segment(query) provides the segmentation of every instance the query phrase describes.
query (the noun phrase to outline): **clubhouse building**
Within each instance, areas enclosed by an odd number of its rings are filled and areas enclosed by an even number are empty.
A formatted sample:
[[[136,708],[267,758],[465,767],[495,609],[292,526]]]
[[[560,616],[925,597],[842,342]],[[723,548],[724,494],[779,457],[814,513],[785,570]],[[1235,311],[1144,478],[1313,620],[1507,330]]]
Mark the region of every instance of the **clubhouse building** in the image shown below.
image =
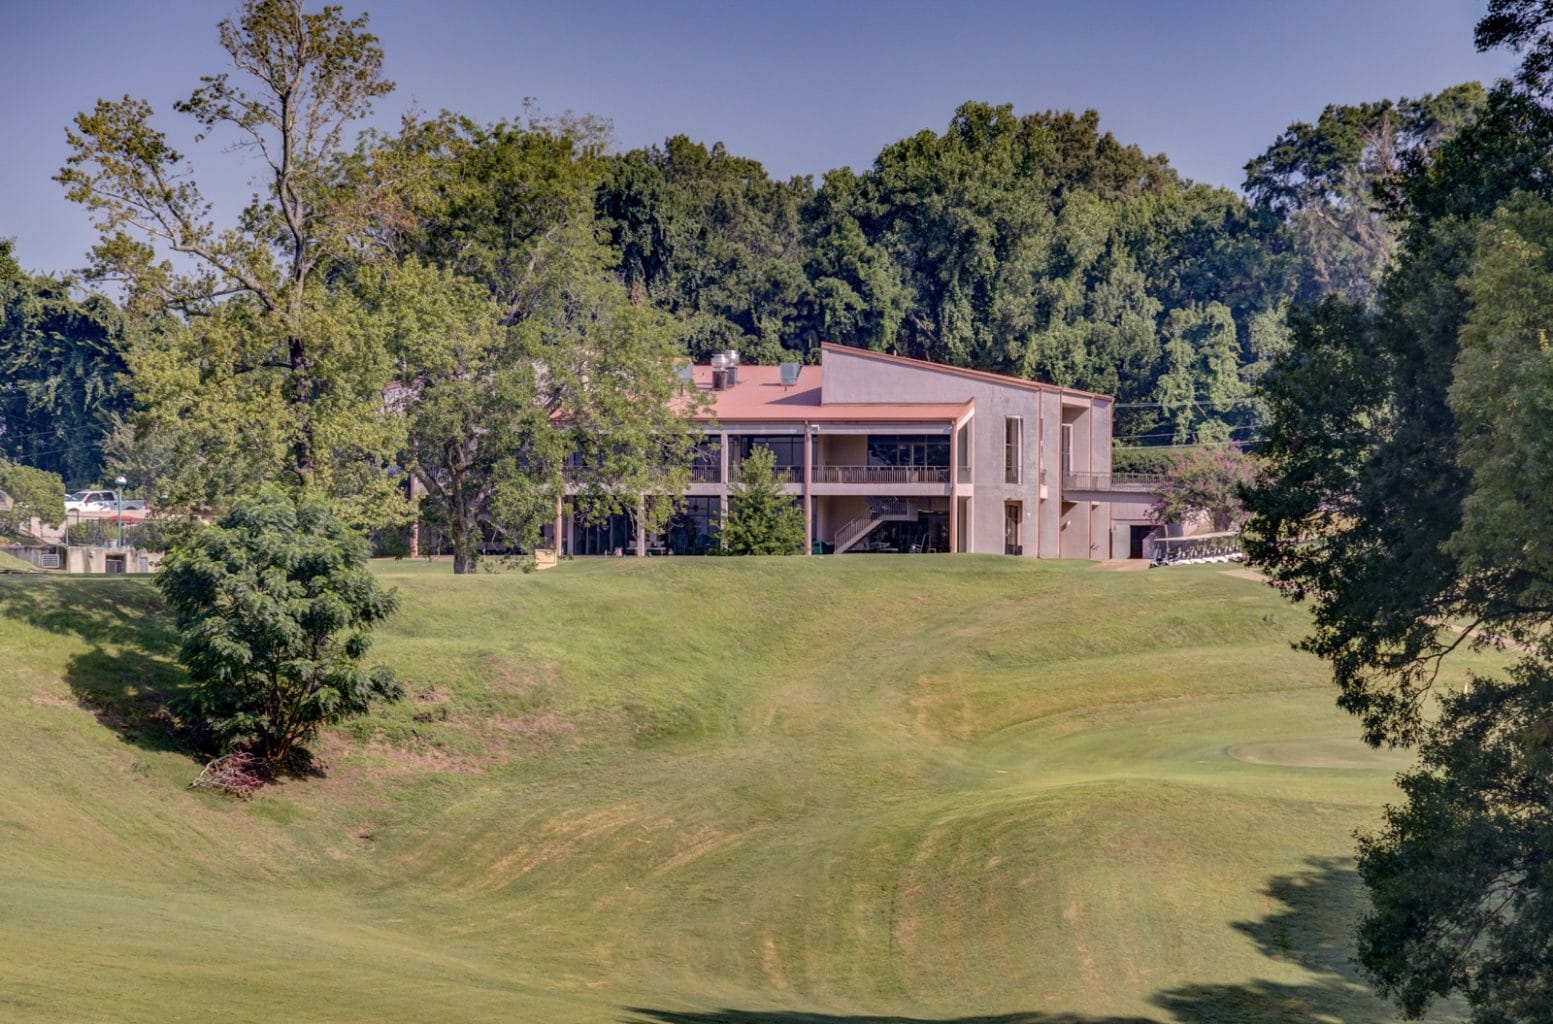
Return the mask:
[[[696,415],[707,435],[692,471],[684,509],[659,537],[645,536],[627,515],[592,524],[570,516],[558,521],[565,551],[577,555],[706,553],[727,510],[730,483],[738,480],[741,462],[756,447],[770,448],[785,487],[804,512],[808,552],[819,554],[973,552],[1049,558],[1143,558],[1145,538],[1157,529],[1149,517],[1155,479],[1111,474],[1113,397],[826,343],[821,365],[741,366],[733,352],[715,356],[711,365],[683,368],[682,383],[711,397],[710,407]]]

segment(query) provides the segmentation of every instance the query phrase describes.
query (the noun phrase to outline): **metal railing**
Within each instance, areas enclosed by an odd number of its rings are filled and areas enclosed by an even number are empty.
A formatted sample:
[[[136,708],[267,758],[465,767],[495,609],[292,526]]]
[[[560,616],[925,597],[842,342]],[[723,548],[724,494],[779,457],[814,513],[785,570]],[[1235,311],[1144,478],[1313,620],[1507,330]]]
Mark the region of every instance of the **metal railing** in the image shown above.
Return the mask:
[[[834,466],[812,466],[812,482],[826,484],[947,484],[950,480],[950,470],[946,467],[924,466]]]
[[[834,551],[838,555],[849,550],[881,524],[892,521],[906,521],[915,519],[918,513],[916,506],[911,502],[888,498],[869,498],[870,512],[866,515],[854,518],[837,529],[833,535]]]
[[[802,467],[776,467],[773,472],[773,480],[779,484],[802,483]],[[742,480],[742,462],[729,461],[729,482],[737,482]]]
[[[1153,565],[1181,565],[1218,562],[1240,561],[1243,557],[1240,534],[1237,530],[1182,537],[1151,537],[1145,547]]]
[[[690,470],[690,482],[701,484],[709,483],[713,484],[721,482],[721,471],[720,466],[692,466]]]
[[[968,484],[972,483],[972,478],[971,467],[967,465],[961,465],[957,467],[957,477],[958,483],[964,484]]]
[[[1157,491],[1165,478],[1157,474],[1131,473],[1089,473],[1065,471],[1062,478],[1064,490],[1111,491],[1150,492]]]

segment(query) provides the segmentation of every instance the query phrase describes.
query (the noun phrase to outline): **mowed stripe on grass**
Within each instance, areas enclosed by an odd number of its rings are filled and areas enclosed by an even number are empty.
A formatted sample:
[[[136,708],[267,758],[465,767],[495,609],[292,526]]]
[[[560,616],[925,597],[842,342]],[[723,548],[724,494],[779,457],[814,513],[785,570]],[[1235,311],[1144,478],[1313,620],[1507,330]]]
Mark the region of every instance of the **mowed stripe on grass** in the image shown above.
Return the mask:
[[[174,748],[156,707],[183,683],[154,593],[145,580],[0,578],[0,699],[0,902],[0,1009],[21,1021],[191,1019],[520,1020],[784,1023],[835,1018],[956,1020],[1002,1014],[1018,1022],[1391,1020],[1388,1010],[1354,982],[1346,937],[1359,897],[1347,856],[1353,828],[1377,821],[1397,761],[1353,756],[1354,723],[1336,710],[1320,664],[1290,649],[1305,619],[1258,583],[1205,568],[1096,574],[1083,565],[985,557],[577,561],[545,573],[451,577],[445,564],[386,563],[378,570],[404,600],[373,652],[407,678],[412,698],[334,731],[317,745],[326,775],[277,785],[245,805],[184,789],[198,765]]]

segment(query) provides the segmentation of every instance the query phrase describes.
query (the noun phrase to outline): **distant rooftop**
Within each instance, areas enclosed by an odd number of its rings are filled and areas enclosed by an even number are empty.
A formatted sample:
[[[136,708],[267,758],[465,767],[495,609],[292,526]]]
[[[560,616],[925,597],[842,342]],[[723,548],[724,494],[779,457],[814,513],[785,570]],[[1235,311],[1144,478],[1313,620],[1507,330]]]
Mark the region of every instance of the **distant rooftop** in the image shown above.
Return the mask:
[[[837,422],[958,422],[972,410],[974,401],[847,403],[825,401],[823,391],[824,367],[806,365],[799,368],[796,382],[785,386],[781,366],[738,365],[734,386],[717,390],[712,365],[693,366],[691,383],[700,392],[712,398],[712,406],[695,417],[699,421],[715,420],[720,423]],[[822,346],[822,356],[831,352],[915,367],[956,377],[996,383],[1032,391],[1046,391],[1106,399],[1092,393],[1019,378],[827,343]]]

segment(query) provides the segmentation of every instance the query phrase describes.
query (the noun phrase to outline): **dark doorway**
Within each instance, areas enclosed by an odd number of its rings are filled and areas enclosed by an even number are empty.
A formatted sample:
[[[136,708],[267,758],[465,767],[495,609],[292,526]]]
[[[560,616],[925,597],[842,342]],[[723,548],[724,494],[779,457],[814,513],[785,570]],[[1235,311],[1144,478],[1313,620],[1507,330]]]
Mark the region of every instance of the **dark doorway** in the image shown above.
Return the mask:
[[[1151,525],[1131,525],[1130,532],[1129,559],[1141,559],[1147,557],[1145,552],[1146,540],[1159,528]]]

